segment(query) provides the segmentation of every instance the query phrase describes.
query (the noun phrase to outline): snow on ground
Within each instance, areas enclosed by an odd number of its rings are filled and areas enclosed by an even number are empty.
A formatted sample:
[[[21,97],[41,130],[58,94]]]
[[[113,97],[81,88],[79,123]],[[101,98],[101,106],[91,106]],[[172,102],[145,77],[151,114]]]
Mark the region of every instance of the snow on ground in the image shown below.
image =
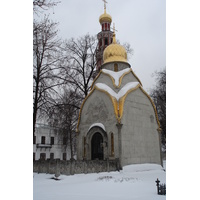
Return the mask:
[[[40,174],[34,173],[33,178],[33,199],[36,200],[89,200],[144,200],[165,200],[167,196],[161,195],[157,195],[157,190],[155,182],[157,178],[162,182],[160,183],[166,183],[166,174],[165,170],[159,165],[153,164],[139,164],[133,165],[125,166],[122,171],[118,172],[108,172],[88,174],[78,174],[70,176],[62,175],[58,178],[61,180],[50,179],[55,176],[51,174]],[[164,167],[165,169],[165,161],[164,163]]]

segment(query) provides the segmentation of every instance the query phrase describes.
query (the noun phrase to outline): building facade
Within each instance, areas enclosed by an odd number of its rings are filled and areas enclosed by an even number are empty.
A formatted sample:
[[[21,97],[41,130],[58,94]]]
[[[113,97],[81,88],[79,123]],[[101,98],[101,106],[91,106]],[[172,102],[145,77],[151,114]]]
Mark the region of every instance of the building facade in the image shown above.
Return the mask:
[[[124,47],[118,44],[116,40],[115,32],[110,31],[110,28],[112,20],[111,16],[106,13],[106,7],[104,7],[104,14],[100,16],[99,21],[103,30],[98,34],[97,69],[98,73],[93,81],[90,92],[84,100],[80,109],[77,127],[76,149],[77,153],[77,160],[69,163],[69,170],[76,169],[73,173],[101,172],[99,171],[122,169],[123,166],[131,164],[151,163],[162,164],[160,134],[161,131],[157,113],[155,106],[151,98],[143,88],[140,80],[134,72],[127,60],[127,53]],[[46,126],[36,126],[33,150],[33,156],[35,160],[56,160],[54,159],[66,160],[70,159],[66,143],[67,141],[60,133],[60,129]],[[60,162],[60,170],[63,170],[67,166],[66,162]],[[46,170],[50,169],[47,161]],[[38,162],[38,166],[43,164]],[[34,171],[40,171],[39,168]],[[54,163],[56,167],[58,163]],[[64,171],[61,173],[69,173]],[[102,169],[99,168],[104,165]]]
[[[77,128],[77,160],[113,160],[118,159],[120,164],[120,168],[126,165],[132,164],[149,163],[153,163],[162,164],[160,137],[160,125],[155,105],[150,97],[143,88],[140,80],[132,70],[130,65],[127,60],[127,53],[124,47],[116,43],[115,30],[112,36],[112,43],[105,48],[103,52],[103,63],[98,74],[94,80],[90,92],[83,102],[80,110]]]
[[[49,159],[54,160],[52,159],[68,160],[71,158],[70,151],[66,134],[63,134],[63,130],[58,128],[52,127],[48,125],[40,124],[36,124],[35,137],[34,135],[33,144],[33,160],[45,160]]]

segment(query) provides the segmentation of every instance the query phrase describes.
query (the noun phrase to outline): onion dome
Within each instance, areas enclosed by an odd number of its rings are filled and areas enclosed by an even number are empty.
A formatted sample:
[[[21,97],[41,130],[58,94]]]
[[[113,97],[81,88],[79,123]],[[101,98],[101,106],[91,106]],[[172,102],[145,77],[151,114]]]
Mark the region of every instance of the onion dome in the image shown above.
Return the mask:
[[[113,35],[113,40],[112,44],[111,44],[105,48],[103,55],[103,58],[104,64],[110,62],[115,62],[117,61],[122,62],[126,62],[127,64],[127,54],[126,50],[122,45],[118,44],[117,44],[115,36],[115,32]]]
[[[112,22],[112,18],[108,13],[107,15],[106,10],[104,7],[104,14],[103,14],[99,17],[99,21],[102,25],[103,22],[107,22],[111,23]]]

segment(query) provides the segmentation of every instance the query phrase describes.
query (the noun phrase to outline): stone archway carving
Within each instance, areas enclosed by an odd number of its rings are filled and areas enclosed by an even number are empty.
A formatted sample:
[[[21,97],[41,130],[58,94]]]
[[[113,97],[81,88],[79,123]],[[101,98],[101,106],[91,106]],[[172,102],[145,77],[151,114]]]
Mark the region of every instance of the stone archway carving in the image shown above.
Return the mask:
[[[108,139],[107,134],[102,128],[98,126],[93,126],[88,132],[86,136],[86,145],[87,143],[86,158],[88,160],[96,160],[94,159],[104,160],[108,158]],[[95,148],[94,146],[96,142],[97,147]],[[100,148],[99,150],[97,149]]]

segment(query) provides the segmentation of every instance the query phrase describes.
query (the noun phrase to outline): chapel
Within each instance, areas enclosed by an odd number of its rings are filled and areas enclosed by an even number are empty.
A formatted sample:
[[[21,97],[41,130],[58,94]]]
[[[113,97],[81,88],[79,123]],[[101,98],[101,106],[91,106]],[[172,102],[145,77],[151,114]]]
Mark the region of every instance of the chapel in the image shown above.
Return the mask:
[[[127,53],[125,48],[121,45],[117,43],[116,38],[115,27],[112,33],[110,29],[112,21],[112,17],[106,13],[106,6],[104,3],[104,13],[100,16],[99,21],[101,25],[101,32],[97,34],[98,39],[97,66],[98,73],[93,82],[89,93],[82,103],[79,115],[77,130],[77,160],[113,160],[118,159],[120,167],[131,164],[152,163],[161,164],[162,166],[160,135],[161,131],[157,113],[154,103],[150,97],[144,89],[140,80],[133,71],[127,60]]]

